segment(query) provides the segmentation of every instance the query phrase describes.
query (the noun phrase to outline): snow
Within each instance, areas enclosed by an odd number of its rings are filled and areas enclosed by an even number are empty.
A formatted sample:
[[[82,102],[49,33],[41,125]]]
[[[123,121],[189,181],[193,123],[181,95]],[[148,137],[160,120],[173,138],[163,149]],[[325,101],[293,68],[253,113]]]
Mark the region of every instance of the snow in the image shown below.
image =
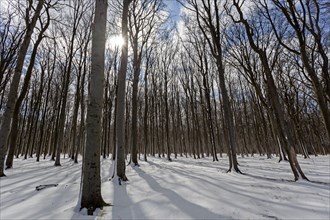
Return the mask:
[[[228,166],[228,157],[220,158],[219,162],[212,162],[212,158],[197,159],[180,157],[169,163],[165,158],[148,157],[148,162],[140,161],[140,167],[127,166],[126,172],[129,182],[120,186],[115,180],[109,181],[111,174],[111,159],[102,159],[102,194],[105,201],[114,205],[97,211],[93,216],[86,216],[86,210],[77,213],[76,209],[80,187],[81,163],[75,164],[69,159],[61,158],[62,167],[53,166],[54,162],[47,159],[36,163],[34,158],[25,159],[21,158],[14,160],[14,168],[6,171],[7,177],[2,177],[0,181],[0,220],[11,219],[330,219],[330,156],[319,156],[308,159],[298,158],[305,173],[311,182],[300,180],[294,183],[288,162],[278,163],[278,158],[268,159],[263,156],[239,158],[240,168],[246,175],[234,173],[226,173]],[[56,187],[50,187],[36,192],[36,186],[44,184],[60,184]]]

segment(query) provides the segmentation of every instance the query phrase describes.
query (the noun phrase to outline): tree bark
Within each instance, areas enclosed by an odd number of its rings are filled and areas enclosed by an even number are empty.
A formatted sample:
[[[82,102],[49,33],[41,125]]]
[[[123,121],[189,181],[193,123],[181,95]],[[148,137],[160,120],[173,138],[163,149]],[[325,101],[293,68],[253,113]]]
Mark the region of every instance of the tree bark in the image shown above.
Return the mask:
[[[88,215],[92,215],[96,208],[103,208],[106,204],[103,199],[101,193],[100,159],[101,149],[101,134],[103,98],[104,70],[105,37],[106,30],[107,8],[108,4],[106,0],[97,0],[95,4],[95,11],[93,28],[92,33],[92,43],[91,66],[91,73],[89,95],[89,101],[87,110],[86,129],[86,143],[83,160],[81,184],[81,200],[80,209],[86,208],[88,211]]]
[[[118,75],[118,82],[117,101],[116,124],[116,136],[117,158],[117,175],[120,181],[128,181],[125,171],[126,167],[125,162],[125,105],[126,97],[125,99],[126,85],[126,76],[128,60],[128,11],[131,0],[123,0],[122,23],[122,38],[124,39],[124,43],[121,50],[121,58],[120,67]]]

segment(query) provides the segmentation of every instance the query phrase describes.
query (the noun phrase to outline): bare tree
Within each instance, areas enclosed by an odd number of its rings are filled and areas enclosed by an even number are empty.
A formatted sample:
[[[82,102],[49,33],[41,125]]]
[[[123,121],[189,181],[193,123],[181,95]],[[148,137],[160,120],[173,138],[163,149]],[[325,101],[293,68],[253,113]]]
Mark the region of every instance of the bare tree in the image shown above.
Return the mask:
[[[13,25],[13,21],[15,17],[14,13],[8,13],[0,14],[0,19],[3,15],[7,17],[7,22],[4,22],[1,18],[0,23],[2,27],[2,31],[0,33],[0,92],[2,95],[0,105],[0,109],[2,109],[2,105],[6,86],[10,80],[12,75],[11,69],[14,69],[13,66],[15,63],[17,52],[19,48],[21,40],[24,35],[24,31],[21,30],[21,24]]]
[[[277,126],[284,144],[284,148],[289,157],[290,166],[294,175],[295,180],[299,180],[299,173],[302,178],[308,180],[304,174],[301,168],[297,159],[293,141],[292,136],[288,128],[288,123],[285,119],[283,110],[281,106],[277,89],[272,73],[272,69],[268,59],[267,52],[265,48],[261,48],[259,44],[255,42],[253,29],[249,23],[247,19],[245,19],[242,9],[242,2],[234,0],[231,3],[238,13],[238,19],[236,19],[231,15],[234,22],[240,23],[244,26],[248,39],[249,43],[251,47],[258,55],[262,65],[266,79],[267,87],[267,91],[270,102],[276,123]]]
[[[238,167],[236,152],[236,137],[234,125],[234,120],[230,102],[228,92],[227,86],[225,80],[225,67],[223,61],[223,50],[221,29],[220,18],[220,13],[221,13],[219,8],[220,2],[215,0],[211,1],[207,0],[203,0],[199,1],[195,0],[186,0],[188,6],[184,5],[188,10],[193,11],[196,16],[196,20],[197,24],[206,40],[208,44],[216,63],[221,91],[221,94],[223,102],[223,107],[225,122],[226,133],[228,144],[229,167],[228,172],[230,172],[233,167],[236,172],[241,172]]]
[[[208,61],[210,57],[208,53],[207,47],[207,43],[204,37],[201,32],[196,30],[191,30],[195,27],[186,27],[190,29],[188,33],[188,42],[193,48],[185,47],[187,53],[189,57],[193,62],[196,67],[195,68],[197,73],[202,76],[202,80],[196,79],[197,83],[200,88],[200,92],[202,97],[201,99],[203,110],[206,114],[207,121],[208,127],[208,134],[211,146],[213,161],[218,161],[215,138],[214,124],[212,118],[211,93],[210,86],[211,88],[210,81],[210,65]],[[203,140],[207,142],[207,139]],[[206,103],[204,103],[204,98],[205,100]]]
[[[44,34],[48,27],[50,23],[49,5],[48,4],[45,8],[46,15],[47,17],[45,23],[40,17],[39,19],[41,27],[40,33],[39,33],[36,41],[34,44],[33,49],[30,60],[30,63],[27,70],[21,92],[15,104],[12,121],[11,129],[10,142],[9,149],[6,161],[6,169],[10,168],[14,165],[13,164],[14,155],[16,147],[18,130],[18,118],[21,105],[22,102],[28,90],[28,85],[29,85],[34,66],[35,66],[35,62],[37,54],[38,47],[40,44],[43,38],[45,37]],[[41,88],[43,88],[43,81],[45,73],[45,71],[41,71],[42,76],[41,79]],[[41,102],[41,98],[42,90],[44,89],[40,89],[40,92],[38,96],[39,98],[39,103]]]
[[[329,109],[330,97],[330,80],[329,69],[330,65],[326,47],[323,40],[325,34],[321,27],[324,23],[323,19],[328,19],[325,17],[326,11],[320,6],[326,1],[300,1],[296,3],[291,0],[284,3],[278,0],[272,0],[272,5],[279,9],[276,11],[269,9],[267,1],[263,0],[262,7],[265,11],[266,16],[272,25],[273,29],[278,40],[283,47],[289,51],[300,56],[305,69],[312,82],[314,90],[323,118],[329,141],[330,141],[330,113]],[[274,15],[270,14],[277,14],[278,10],[284,16],[287,22],[294,32],[299,44],[299,48],[297,51],[293,46],[281,39],[285,33],[279,33],[278,29],[281,30],[281,28],[277,27],[274,21]]]
[[[10,90],[8,95],[8,99],[6,105],[3,118],[0,129],[0,177],[5,176],[4,171],[4,163],[6,151],[6,144],[9,133],[14,109],[18,94],[18,89],[19,85],[25,57],[29,46],[34,29],[41,12],[44,5],[45,1],[39,0],[36,7],[32,6],[33,2],[30,1],[26,9],[25,22],[26,27],[26,31],[24,36],[23,41],[18,52],[18,56],[12,81],[10,85]],[[33,13],[32,18],[30,13]]]
[[[104,65],[105,43],[107,8],[108,4],[106,0],[97,0],[95,3],[95,11],[93,28],[92,33],[92,45],[91,72],[89,92],[89,101],[87,110],[86,127],[86,143],[84,151],[81,182],[80,209],[86,208],[88,211],[88,215],[92,215],[96,208],[103,208],[103,206],[107,205],[104,201],[101,194],[100,160],[101,150],[101,143],[102,115],[104,83]]]
[[[84,14],[90,9],[90,3],[88,2],[74,0],[72,8],[73,12],[72,23],[72,30],[71,35],[68,40],[67,45],[68,52],[64,67],[64,73],[62,93],[62,97],[59,120],[58,129],[58,139],[55,140],[56,155],[55,166],[61,166],[60,161],[60,155],[62,151],[64,138],[65,128],[65,123],[66,119],[65,115],[68,102],[68,98],[70,81],[70,76],[72,75],[72,71],[73,59],[76,53],[75,43],[78,29],[78,26],[82,19]],[[62,29],[62,35],[64,36],[67,34]]]
[[[161,1],[157,0],[133,0],[129,16],[129,27],[130,39],[133,50],[133,73],[132,96],[132,127],[131,131],[132,141],[132,150],[131,155],[132,161],[134,165],[138,165],[137,154],[137,144],[138,136],[137,127],[138,120],[137,115],[138,103],[137,99],[138,95],[138,86],[141,69],[142,60],[143,58],[146,45],[149,39],[157,27],[157,23],[159,23],[160,9]]]
[[[126,83],[126,75],[128,59],[128,19],[129,5],[131,2],[131,0],[123,0],[122,17],[121,24],[122,22],[122,37],[125,43],[122,45],[121,52],[120,67],[118,75],[118,85],[117,98],[116,121],[116,139],[117,155],[116,159],[117,165],[117,175],[119,179],[119,184],[121,184],[121,181],[126,181],[128,180],[126,176],[125,169],[126,168],[125,161],[125,105],[126,97],[125,99]]]

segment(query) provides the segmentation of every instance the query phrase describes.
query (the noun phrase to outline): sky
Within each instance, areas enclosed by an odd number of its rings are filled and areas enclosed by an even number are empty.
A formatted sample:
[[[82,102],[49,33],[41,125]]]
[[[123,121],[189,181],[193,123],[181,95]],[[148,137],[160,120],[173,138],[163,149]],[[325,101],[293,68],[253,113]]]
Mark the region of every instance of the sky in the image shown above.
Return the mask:
[[[176,20],[180,20],[180,11],[182,6],[176,1],[178,0],[164,0],[166,5],[167,5],[170,11],[171,16]]]

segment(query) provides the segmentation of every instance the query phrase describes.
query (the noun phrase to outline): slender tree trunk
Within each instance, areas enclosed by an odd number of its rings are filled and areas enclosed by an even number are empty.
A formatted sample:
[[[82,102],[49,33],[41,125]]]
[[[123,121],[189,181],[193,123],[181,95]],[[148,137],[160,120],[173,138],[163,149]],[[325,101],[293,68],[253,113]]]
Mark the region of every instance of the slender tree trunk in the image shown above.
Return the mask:
[[[145,101],[144,114],[144,160],[147,161],[147,150],[149,145],[148,138],[148,112],[149,108],[148,103],[148,66],[149,62],[148,61],[150,59],[147,59],[147,64],[147,68],[145,72],[144,81],[145,85],[144,86],[144,97]]]
[[[87,69],[87,64],[88,63],[84,62],[83,67],[81,80],[80,93],[80,118],[79,139],[80,139],[76,146],[75,145],[75,150],[74,163],[78,163],[78,159],[79,151],[84,148],[85,144],[84,140],[85,134],[84,136],[85,126],[85,104],[84,99],[86,74],[88,70]],[[87,50],[91,33],[91,31],[89,31],[86,43],[85,42],[83,60],[87,61]]]
[[[167,92],[168,83],[167,74],[169,73],[165,73],[164,76],[164,92],[165,116],[165,123],[166,139],[166,143],[167,159],[170,161],[172,161],[171,156],[170,143],[169,132],[169,121],[170,121],[169,117],[168,100],[168,90]]]
[[[229,155],[228,155],[232,161],[232,164],[235,171],[240,173],[241,172],[238,167],[237,157],[236,152],[236,136],[234,126],[233,115],[230,104],[228,93],[225,82],[224,70],[222,65],[221,58],[217,58],[217,66],[218,70],[221,93],[223,101],[223,106],[225,121],[225,125],[227,132],[228,143],[229,149],[228,151]],[[231,171],[231,164],[228,171]]]
[[[42,113],[41,130],[40,139],[41,141],[39,147],[38,145],[37,153],[37,157],[36,161],[39,162],[40,158],[41,150],[42,148],[45,144],[46,140],[44,140],[44,136],[45,124],[47,110],[48,106],[48,102],[50,93],[50,86],[53,78],[55,66],[55,63],[54,63],[51,71],[50,72],[48,77],[49,77],[47,85],[47,90],[46,95],[43,112]],[[50,65],[49,63],[47,64]],[[49,59],[47,60],[49,61]]]
[[[20,158],[19,157],[20,152],[21,154],[22,146],[24,143],[25,136],[23,134],[25,129],[24,129],[26,126],[26,122],[28,106],[28,99],[26,99],[24,107],[24,111],[23,120],[21,124],[20,133],[20,138],[18,144],[18,148],[16,152],[16,158]]]
[[[65,65],[65,73],[63,79],[62,103],[60,110],[60,114],[58,130],[58,140],[56,148],[56,155],[55,166],[61,166],[60,159],[60,154],[62,153],[64,142],[64,138],[66,117],[66,111],[68,95],[70,82],[70,78],[71,72],[72,62],[74,54],[73,49],[74,51],[74,43],[77,30],[77,26],[75,23],[73,27],[73,32],[71,38],[70,44],[69,57],[67,63],[67,65]]]
[[[72,133],[71,149],[70,158],[74,160],[75,151],[77,147],[76,144],[77,146],[76,136],[77,126],[78,112],[81,98],[80,95],[80,86],[81,71],[79,71],[77,79],[76,94],[75,96],[74,109],[72,123]]]
[[[120,181],[126,181],[128,180],[126,176],[125,167],[126,169],[125,160],[125,103],[126,79],[126,75],[128,59],[128,27],[127,29],[128,21],[128,11],[131,0],[123,0],[122,23],[122,36],[124,40],[124,43],[122,47],[120,68],[118,75],[117,112],[116,113],[116,133],[117,139],[116,137],[117,155],[117,175]]]
[[[132,144],[131,158],[133,163],[134,163],[134,166],[138,166],[137,153],[138,130],[137,126],[138,116],[137,118],[138,102],[137,98],[138,96],[138,87],[140,71],[139,65],[137,62],[135,65],[133,77],[132,94],[132,128],[131,132]],[[135,61],[138,62],[140,61]]]

